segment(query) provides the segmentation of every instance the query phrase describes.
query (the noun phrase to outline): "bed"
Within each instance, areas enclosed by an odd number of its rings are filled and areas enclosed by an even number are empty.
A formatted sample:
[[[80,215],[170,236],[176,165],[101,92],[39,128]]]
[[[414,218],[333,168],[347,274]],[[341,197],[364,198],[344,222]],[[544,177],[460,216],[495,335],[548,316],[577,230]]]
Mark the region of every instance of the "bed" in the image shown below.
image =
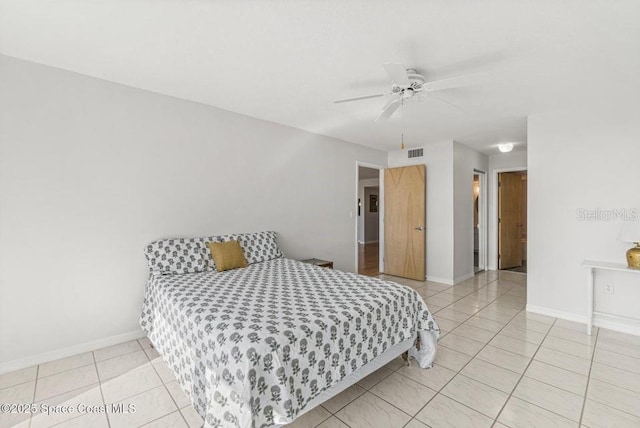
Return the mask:
[[[422,298],[412,289],[387,281],[315,266],[283,257],[275,242],[275,232],[262,232],[257,234],[229,235],[213,237],[157,241],[149,245],[146,252],[151,271],[147,284],[140,323],[146,334],[176,377],[195,408],[205,421],[205,427],[248,427],[279,426],[290,422],[406,351],[424,368],[430,367],[435,354],[438,327]],[[250,264],[244,268],[217,273],[202,243],[238,239]],[[420,339],[420,350],[415,347],[416,338]]]

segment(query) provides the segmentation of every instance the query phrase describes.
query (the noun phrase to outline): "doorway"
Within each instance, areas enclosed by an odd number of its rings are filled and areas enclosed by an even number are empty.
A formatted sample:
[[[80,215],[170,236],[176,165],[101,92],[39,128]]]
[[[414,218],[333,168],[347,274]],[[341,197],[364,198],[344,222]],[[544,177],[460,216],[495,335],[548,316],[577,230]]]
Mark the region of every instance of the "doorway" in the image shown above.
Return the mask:
[[[362,166],[358,166],[358,186],[357,241],[358,252],[357,261],[357,273],[364,275],[375,276],[380,273],[380,213],[381,209],[380,202],[380,173],[379,169]]]
[[[487,252],[486,248],[487,244],[486,186],[486,177],[483,171],[474,170],[473,181],[473,252],[474,274],[486,270],[487,262]]]
[[[498,174],[498,269],[526,273],[527,267],[527,171],[515,171],[511,172],[502,172]]]

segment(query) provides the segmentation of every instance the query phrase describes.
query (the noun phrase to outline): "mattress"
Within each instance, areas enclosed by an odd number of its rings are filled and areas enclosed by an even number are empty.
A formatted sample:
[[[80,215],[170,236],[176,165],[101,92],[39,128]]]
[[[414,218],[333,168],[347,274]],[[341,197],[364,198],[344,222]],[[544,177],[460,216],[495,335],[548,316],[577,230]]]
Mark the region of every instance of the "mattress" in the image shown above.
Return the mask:
[[[416,337],[422,338],[423,346],[409,350],[424,368],[430,366],[435,350],[438,327],[422,298],[412,289],[387,281],[315,266],[284,258],[277,258],[226,272],[207,271],[198,273],[167,275],[151,275],[147,284],[140,324],[205,421],[205,427],[256,427],[286,424],[316,405],[319,399],[340,388],[380,361],[392,358],[387,351],[397,352],[399,344],[412,343]]]

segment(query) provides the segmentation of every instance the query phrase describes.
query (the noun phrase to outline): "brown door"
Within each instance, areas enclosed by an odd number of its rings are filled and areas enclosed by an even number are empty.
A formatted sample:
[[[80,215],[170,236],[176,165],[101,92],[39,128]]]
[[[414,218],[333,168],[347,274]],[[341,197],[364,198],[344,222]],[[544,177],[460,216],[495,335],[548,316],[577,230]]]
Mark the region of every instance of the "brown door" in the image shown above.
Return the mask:
[[[520,174],[514,173],[499,173],[499,180],[498,202],[499,244],[499,269],[505,269],[522,266],[522,209],[523,205],[522,182],[522,178]]]
[[[384,271],[388,274],[423,281],[425,280],[425,189],[426,183],[425,164],[405,167],[385,169],[384,184]]]

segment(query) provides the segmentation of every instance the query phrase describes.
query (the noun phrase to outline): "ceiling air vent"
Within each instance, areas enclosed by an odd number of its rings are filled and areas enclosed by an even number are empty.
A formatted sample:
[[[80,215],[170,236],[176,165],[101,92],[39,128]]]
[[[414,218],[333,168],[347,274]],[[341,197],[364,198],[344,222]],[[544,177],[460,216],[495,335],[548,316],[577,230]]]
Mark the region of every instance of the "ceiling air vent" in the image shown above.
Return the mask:
[[[418,148],[420,149],[414,149],[408,150],[408,158],[413,158],[422,157],[423,155],[423,148]]]

